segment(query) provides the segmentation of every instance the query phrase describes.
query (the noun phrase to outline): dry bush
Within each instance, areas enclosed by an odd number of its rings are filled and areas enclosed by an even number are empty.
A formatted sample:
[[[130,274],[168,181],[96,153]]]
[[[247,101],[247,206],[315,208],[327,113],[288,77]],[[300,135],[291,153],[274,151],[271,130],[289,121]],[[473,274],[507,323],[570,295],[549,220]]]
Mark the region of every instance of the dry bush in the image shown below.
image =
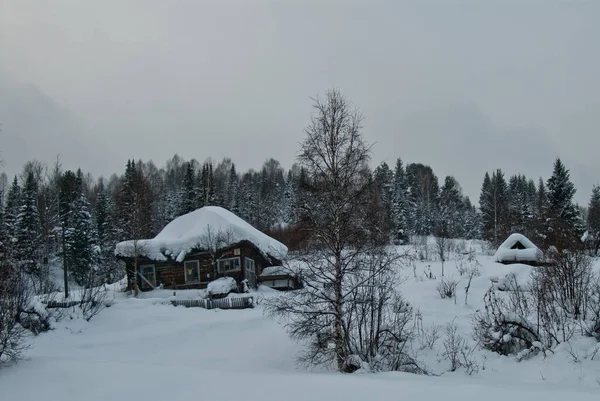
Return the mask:
[[[457,326],[453,323],[449,323],[446,327],[445,332],[446,336],[443,343],[444,351],[441,356],[450,362],[450,371],[455,371],[462,367],[470,375],[479,371],[479,364],[474,360],[473,355],[474,349],[469,347],[467,340],[459,334]]]
[[[442,299],[450,298],[454,298],[456,294],[456,289],[458,285],[458,281],[451,279],[442,279],[436,288],[439,294]]]

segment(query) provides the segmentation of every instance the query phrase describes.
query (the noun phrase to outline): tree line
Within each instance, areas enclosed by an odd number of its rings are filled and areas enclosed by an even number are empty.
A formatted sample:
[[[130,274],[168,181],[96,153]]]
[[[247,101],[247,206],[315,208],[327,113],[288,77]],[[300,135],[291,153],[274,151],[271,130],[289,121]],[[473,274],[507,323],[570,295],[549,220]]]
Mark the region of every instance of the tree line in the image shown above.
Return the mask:
[[[120,241],[135,238],[151,238],[174,218],[204,206],[214,205],[227,208],[257,228],[283,240],[295,250],[304,237],[291,235],[301,230],[302,224],[298,210],[307,197],[302,183],[308,179],[306,167],[295,164],[287,171],[273,158],[266,160],[260,170],[239,173],[233,161],[228,158],[216,163],[210,159],[202,163],[194,159],[187,161],[175,155],[160,169],[152,162],[128,160],[123,174],[95,180],[81,171],[63,171],[59,162],[50,167],[34,160],[26,163],[21,174],[13,178],[11,184],[3,173],[0,179],[0,244],[4,257],[9,257],[25,272],[41,277],[46,274],[48,263],[63,264],[76,282],[82,282],[92,272],[106,282],[114,282],[122,273],[113,255],[114,245]],[[379,228],[382,237],[391,243],[404,244],[412,235],[451,238],[482,239],[497,245],[513,232],[521,232],[545,250],[551,246],[567,248],[581,244],[581,237],[592,251],[597,252],[600,245],[600,187],[594,187],[587,210],[573,203],[575,188],[563,163],[557,158],[551,177],[546,181],[539,179],[537,183],[521,174],[506,178],[502,170],[485,173],[478,208],[464,195],[458,182],[453,176],[445,176],[442,186],[431,167],[420,163],[405,163],[399,157],[393,169],[384,162],[372,171],[367,167],[363,174],[369,177],[369,196],[377,200],[383,214]]]

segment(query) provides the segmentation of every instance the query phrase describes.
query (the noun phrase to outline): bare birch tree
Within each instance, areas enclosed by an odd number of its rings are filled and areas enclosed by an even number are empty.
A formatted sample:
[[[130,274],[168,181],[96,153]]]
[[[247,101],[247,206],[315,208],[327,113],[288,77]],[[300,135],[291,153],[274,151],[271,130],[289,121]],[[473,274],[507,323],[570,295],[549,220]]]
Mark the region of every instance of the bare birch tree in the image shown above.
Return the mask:
[[[327,92],[324,99],[316,99],[311,123],[306,129],[298,159],[307,174],[300,184],[303,195],[298,212],[302,226],[307,230],[308,238],[306,250],[301,258],[303,268],[300,273],[304,284],[303,289],[276,300],[266,308],[271,314],[285,317],[286,327],[293,338],[308,340],[308,347],[301,360],[309,364],[333,364],[338,370],[354,371],[359,360],[368,363],[390,341],[397,341],[390,349],[402,349],[397,345],[404,341],[404,318],[412,314],[412,309],[401,307],[402,301],[395,301],[393,293],[380,290],[391,288],[391,273],[399,268],[400,255],[388,253],[385,244],[389,238],[381,230],[379,209],[373,206],[371,192],[373,187],[368,162],[370,158],[370,146],[363,139],[361,132],[361,116],[336,89]],[[392,304],[398,307],[385,309]]]

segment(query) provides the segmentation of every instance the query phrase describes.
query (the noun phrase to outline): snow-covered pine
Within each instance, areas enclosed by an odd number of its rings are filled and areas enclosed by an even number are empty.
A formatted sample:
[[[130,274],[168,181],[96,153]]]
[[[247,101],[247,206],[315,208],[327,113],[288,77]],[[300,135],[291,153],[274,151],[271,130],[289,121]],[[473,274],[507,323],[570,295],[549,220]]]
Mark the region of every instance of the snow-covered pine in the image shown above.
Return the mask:
[[[598,254],[598,250],[600,249],[600,186],[594,186],[591,196],[588,208],[587,218],[588,230],[588,240],[592,250],[593,250],[594,254]]]
[[[435,225],[438,218],[439,194],[439,188],[438,179],[431,167],[418,163],[411,163],[406,168],[406,173],[410,197],[409,217],[408,221],[412,223],[412,234],[424,236],[431,235],[434,231]]]
[[[193,164],[189,161],[186,165],[186,170],[183,181],[178,201],[179,201],[178,210],[178,216],[191,212],[197,208],[197,202],[198,196],[196,187],[196,183],[195,170]]]
[[[78,198],[72,205],[72,211],[69,220],[69,225],[66,231],[66,247],[69,260],[69,272],[75,280],[75,281],[84,286],[89,278],[91,273],[97,269],[100,252],[100,248],[98,244],[98,239],[92,216],[90,212],[90,207],[85,194],[81,192]]]
[[[24,188],[22,194],[22,200],[16,222],[16,260],[22,271],[26,273],[35,275],[39,277],[41,273],[41,256],[42,240],[40,234],[40,223],[37,202],[37,184],[31,171],[27,176]]]
[[[393,202],[392,213],[394,234],[393,234],[395,242],[401,244],[408,242],[409,232],[408,222],[409,202],[409,198],[408,185],[405,171],[402,160],[399,157],[396,162],[394,173]]]
[[[499,244],[508,234],[510,230],[508,226],[509,206],[509,199],[508,188],[502,171],[499,169],[493,172],[490,179],[489,173],[486,172],[483,183],[479,201],[480,205],[482,225],[482,233],[483,239],[491,242],[495,245]]]
[[[580,214],[573,200],[576,190],[573,183],[570,180],[570,172],[558,158],[554,164],[553,175],[547,180],[547,186],[548,190],[547,195],[548,202],[547,206],[546,223],[544,228],[544,232],[546,240],[546,246],[554,245],[559,249],[569,248],[580,242],[580,239],[584,231],[583,224]]]
[[[5,229],[11,243],[12,243],[15,236],[17,224],[17,217],[19,213],[21,205],[21,189],[18,183],[16,175],[8,192],[7,197],[6,204],[4,210],[4,223]]]

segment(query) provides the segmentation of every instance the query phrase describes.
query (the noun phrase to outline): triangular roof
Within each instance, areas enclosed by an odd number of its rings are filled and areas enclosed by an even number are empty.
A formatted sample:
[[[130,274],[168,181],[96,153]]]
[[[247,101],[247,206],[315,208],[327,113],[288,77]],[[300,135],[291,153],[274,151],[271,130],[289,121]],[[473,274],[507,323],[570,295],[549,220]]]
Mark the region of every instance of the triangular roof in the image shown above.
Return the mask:
[[[286,246],[258,230],[242,219],[226,209],[216,206],[207,206],[176,218],[164,227],[162,231],[153,239],[124,241],[116,245],[115,252],[116,256],[134,257],[137,250],[138,255],[147,257],[153,260],[166,260],[170,257],[182,262],[186,255],[194,250],[211,248],[222,249],[236,244],[242,241],[249,241],[262,253],[280,259],[286,255],[288,250]]]
[[[542,252],[535,244],[522,234],[514,233],[509,236],[499,247],[495,255],[495,259],[497,262],[520,261],[539,261],[543,255]],[[519,242],[525,249],[513,249]]]

